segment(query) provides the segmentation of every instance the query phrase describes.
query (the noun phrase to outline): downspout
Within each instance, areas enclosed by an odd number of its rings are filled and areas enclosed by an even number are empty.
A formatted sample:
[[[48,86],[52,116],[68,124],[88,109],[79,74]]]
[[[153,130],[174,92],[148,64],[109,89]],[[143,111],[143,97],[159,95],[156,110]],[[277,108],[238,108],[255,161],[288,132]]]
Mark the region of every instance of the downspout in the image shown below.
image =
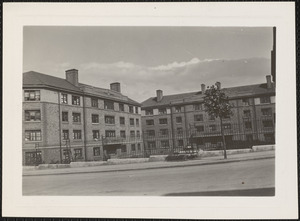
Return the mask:
[[[171,130],[172,142],[173,146],[172,144],[173,148],[172,149],[176,148],[175,147],[175,139],[174,141],[175,137],[174,130],[175,130],[174,126],[173,117],[173,109],[171,104],[170,102],[170,107],[171,121]]]
[[[84,151],[85,161],[87,161],[87,152],[86,147],[87,149],[86,144],[87,146],[87,141],[86,136],[87,138],[86,131],[86,115],[85,110],[86,112],[85,107],[85,96],[83,93],[83,116],[84,132]]]
[[[62,150],[61,135],[62,134],[61,127],[61,100],[60,93],[61,92],[57,91],[58,95],[58,99],[59,115],[59,138],[60,154],[60,164],[62,164]]]
[[[186,105],[184,105],[184,111],[185,125],[185,134],[186,138],[185,138],[187,142],[187,146],[188,145],[190,144],[189,139],[189,132],[187,126],[188,124],[187,120],[187,116]],[[183,105],[185,101],[185,100],[184,98],[183,101]]]

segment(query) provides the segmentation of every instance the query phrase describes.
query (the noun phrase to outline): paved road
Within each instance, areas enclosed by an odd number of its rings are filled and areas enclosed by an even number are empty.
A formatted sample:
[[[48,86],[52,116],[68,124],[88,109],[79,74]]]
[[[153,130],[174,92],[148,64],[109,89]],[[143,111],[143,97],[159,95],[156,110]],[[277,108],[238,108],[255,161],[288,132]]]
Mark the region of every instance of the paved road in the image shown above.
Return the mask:
[[[154,169],[116,172],[75,174],[34,176],[23,176],[23,195],[52,195],[67,196],[74,195],[81,196],[96,195],[119,196],[136,196],[140,195],[159,196],[176,196],[184,195],[189,196],[206,195],[211,193],[211,196],[218,195],[252,195],[273,195],[275,184],[275,159],[266,159],[262,160],[258,160],[221,164],[171,168]]]

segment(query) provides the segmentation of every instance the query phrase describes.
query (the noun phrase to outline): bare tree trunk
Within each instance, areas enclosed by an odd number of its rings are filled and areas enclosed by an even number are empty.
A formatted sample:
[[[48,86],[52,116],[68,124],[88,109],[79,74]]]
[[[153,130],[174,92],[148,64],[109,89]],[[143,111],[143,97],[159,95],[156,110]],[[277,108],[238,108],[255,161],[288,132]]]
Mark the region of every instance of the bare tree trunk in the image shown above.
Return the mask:
[[[226,147],[225,136],[224,138],[223,124],[222,118],[220,116],[221,127],[221,131],[223,143],[224,155],[224,159],[227,159]]]

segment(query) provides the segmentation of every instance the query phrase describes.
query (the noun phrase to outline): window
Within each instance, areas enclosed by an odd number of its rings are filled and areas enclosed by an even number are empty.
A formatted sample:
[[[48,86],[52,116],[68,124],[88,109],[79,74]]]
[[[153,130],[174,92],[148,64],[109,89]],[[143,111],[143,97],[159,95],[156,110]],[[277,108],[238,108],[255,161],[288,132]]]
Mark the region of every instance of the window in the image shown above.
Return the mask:
[[[68,122],[68,112],[62,112],[62,122]]]
[[[179,135],[183,135],[183,130],[180,126],[178,129],[177,127],[177,134]]]
[[[130,118],[130,126],[134,126],[134,118]]]
[[[223,128],[226,129],[231,129],[231,124],[229,123],[225,123],[227,124],[223,124]]]
[[[145,115],[153,115],[153,109],[147,109],[149,110],[145,110]]]
[[[73,122],[78,123],[82,122],[81,121],[81,114],[79,113],[72,113]]]
[[[202,110],[202,104],[194,104],[194,110]]]
[[[74,149],[75,155],[75,159],[79,159],[82,158],[82,149],[81,148],[79,149]]]
[[[41,115],[40,110],[30,110],[25,111],[25,121],[41,121]]]
[[[176,123],[182,123],[182,117],[176,117]]]
[[[154,125],[154,120],[146,120],[146,125]]]
[[[78,105],[79,107],[80,103],[80,98],[81,97],[72,95],[72,105]]]
[[[136,131],[136,134],[137,138],[140,138],[140,131]]]
[[[120,122],[120,125],[125,125],[125,117],[121,117],[119,118]]]
[[[130,131],[130,137],[133,138],[135,137],[135,131]]]
[[[62,93],[61,96],[61,103],[67,104],[68,102],[68,97],[67,96],[69,95]]]
[[[160,135],[163,136],[167,136],[168,134],[168,129],[160,129]]]
[[[100,147],[94,147],[93,150],[93,155],[96,156],[100,156]]]
[[[175,108],[175,112],[177,112],[177,113],[181,112],[181,106],[176,106]]]
[[[168,148],[169,146],[169,140],[162,140],[161,143],[161,147],[164,148]]]
[[[209,119],[210,121],[214,121],[215,120],[215,116],[211,115],[209,115]]]
[[[147,135],[150,137],[155,136],[155,130],[147,130]]]
[[[27,101],[40,101],[40,91],[38,90],[26,90],[24,93],[24,100]]]
[[[196,114],[198,115],[194,115],[194,121],[203,121],[203,114]]]
[[[114,130],[106,130],[105,132],[105,136],[108,137],[116,137],[116,134]]]
[[[244,98],[243,97],[242,102],[244,106],[249,106],[250,102],[249,103],[249,98]]]
[[[25,131],[25,141],[41,141],[41,131],[39,130],[29,130]]]
[[[261,109],[263,117],[264,116],[272,116],[272,109],[270,108],[263,108],[264,109]]]
[[[178,147],[183,147],[183,140],[182,139],[177,141],[178,145]]]
[[[216,125],[209,125],[209,131],[216,131],[217,130]]]
[[[115,120],[114,116],[105,116],[105,123],[108,124],[115,124]]]
[[[251,111],[249,110],[245,110],[243,111],[244,115],[244,118],[251,118]]]
[[[131,151],[136,151],[136,149],[135,144],[131,144]]]
[[[139,119],[136,119],[136,126],[139,126]]]
[[[139,112],[138,107],[135,107],[135,113],[138,114]]]
[[[262,120],[263,127],[268,127],[266,128],[270,127],[273,127],[273,121],[271,120],[264,120],[263,122]]]
[[[100,137],[99,130],[94,130],[92,131],[93,139],[99,139]]]
[[[63,140],[69,140],[69,130],[63,130]]]
[[[156,144],[155,141],[148,141],[147,145],[148,143],[148,148],[151,149],[155,149],[156,148]]]
[[[200,126],[196,126],[196,131],[199,132],[204,132],[204,126],[202,125]]]
[[[96,98],[91,98],[91,106],[94,107],[98,107],[98,99]]]
[[[168,122],[167,123],[167,118],[161,118],[163,119],[159,119],[159,124],[167,124]]]
[[[261,97],[260,99],[260,103],[270,103],[271,101],[269,96],[264,96],[266,97]]]
[[[134,111],[133,106],[129,106],[129,111],[130,113],[134,113]]]
[[[124,112],[124,104],[119,103],[119,111]]]
[[[114,110],[114,102],[106,100],[104,100],[104,109]]]
[[[97,123],[98,125],[99,121],[99,115],[97,114],[92,114],[92,123]]]
[[[158,109],[159,114],[166,114],[167,112],[166,108],[162,108]]]
[[[248,122],[244,122],[245,124],[245,129],[252,129],[252,124],[249,120]]]
[[[74,140],[78,140],[82,139],[81,134],[81,130],[73,130],[73,138]]]
[[[140,151],[141,151],[141,144],[139,142],[137,145],[137,150]]]
[[[120,133],[120,137],[125,138],[126,138],[126,132],[123,130],[121,130]]]

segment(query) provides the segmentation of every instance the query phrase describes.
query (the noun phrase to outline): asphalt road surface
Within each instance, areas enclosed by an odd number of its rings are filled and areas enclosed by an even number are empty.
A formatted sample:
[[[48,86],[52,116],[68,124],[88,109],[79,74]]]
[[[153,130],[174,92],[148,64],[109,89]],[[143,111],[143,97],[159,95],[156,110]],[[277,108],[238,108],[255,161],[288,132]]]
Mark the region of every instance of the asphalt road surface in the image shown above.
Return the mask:
[[[231,163],[208,165],[185,167],[167,168],[117,172],[69,174],[46,175],[40,176],[23,176],[23,195],[40,195],[63,196],[162,196],[271,196],[275,194],[275,159],[265,159],[261,160],[245,161]]]

